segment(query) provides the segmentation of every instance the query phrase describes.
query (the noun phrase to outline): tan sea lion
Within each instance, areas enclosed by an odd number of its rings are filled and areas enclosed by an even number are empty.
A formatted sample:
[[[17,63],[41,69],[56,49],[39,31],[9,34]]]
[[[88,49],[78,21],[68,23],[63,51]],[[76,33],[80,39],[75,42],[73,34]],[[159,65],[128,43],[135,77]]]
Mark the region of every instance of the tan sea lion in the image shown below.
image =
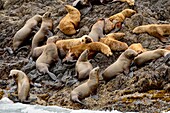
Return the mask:
[[[58,51],[56,46],[55,43],[48,43],[46,47],[44,48],[43,52],[38,58],[36,61],[36,69],[40,70],[38,71],[44,74],[46,73],[54,80],[56,80],[57,79],[55,75],[51,72],[50,72],[48,68],[49,68],[50,64],[54,63],[54,62],[58,61]]]
[[[30,89],[30,84],[29,79],[25,73],[19,70],[16,70],[14,69],[10,71],[10,75],[8,75],[14,77],[15,81],[17,82],[17,86],[18,96],[19,101],[24,102],[25,102],[28,97]]]
[[[117,2],[118,1],[123,2],[127,2],[130,6],[134,6],[135,2],[135,0],[113,0],[113,2]]]
[[[31,37],[30,36],[30,35],[32,31],[38,24],[38,23],[42,21],[42,16],[40,15],[36,15],[34,16],[28,20],[26,22],[24,26],[18,31],[16,33],[13,38],[13,50],[16,51],[23,43],[24,42]]]
[[[140,54],[136,57],[134,59],[134,64],[138,66],[142,66],[141,65],[152,60],[155,60],[161,57],[166,56],[169,52],[170,54],[170,50],[162,49],[155,49],[157,50],[147,51]]]
[[[90,72],[93,68],[91,63],[88,61],[88,57],[89,51],[87,48],[86,50],[83,51],[85,52],[82,52],[76,63],[75,69],[78,77],[78,80],[82,80],[87,78],[88,77]]]
[[[89,78],[90,79],[86,80],[88,81],[80,85],[71,91],[71,93],[70,97],[73,102],[77,102],[81,104],[86,105],[79,100],[79,99],[83,99],[89,96],[90,96],[90,94],[94,93],[97,89],[99,82],[99,67],[97,67],[95,68],[94,69],[90,71]]]
[[[70,48],[77,45],[81,44],[85,44],[88,43],[93,42],[93,39],[87,35],[83,35],[82,37],[78,38],[72,39],[58,40],[56,43],[56,45],[58,49],[60,54],[63,54],[60,56],[65,56],[65,55]]]
[[[39,57],[42,53],[44,49],[47,45],[49,43],[56,43],[56,41],[60,39],[59,38],[58,36],[51,36],[53,37],[49,37],[47,40],[46,45],[41,46],[39,47],[35,47],[32,54],[32,58],[35,59]]]
[[[127,48],[135,50],[138,54],[142,53],[146,51],[146,49],[144,49],[142,45],[139,43],[136,43],[132,44]]]
[[[117,40],[121,40],[125,35],[126,34],[121,32],[117,32],[115,33],[111,33],[107,34],[104,38],[109,38]]]
[[[68,52],[66,56],[63,60],[63,62],[68,61],[74,60],[78,58],[83,51],[87,49],[90,51],[89,54],[89,56],[93,57],[94,55],[95,54],[99,52],[100,52],[108,56],[111,56],[112,54],[111,49],[105,44],[101,42],[93,42],[86,44],[82,44],[75,46],[71,47]]]
[[[124,42],[119,41],[111,38],[104,38],[106,37],[102,38],[101,37],[100,42],[101,42],[109,46],[112,51],[123,51],[127,49],[128,47],[128,45]]]
[[[53,33],[51,32],[53,29],[53,21],[51,17],[51,13],[50,12],[46,12],[42,17],[42,23],[40,28],[38,32],[37,32],[33,38],[32,42],[32,46],[31,50],[30,55],[32,55],[34,48],[40,46],[40,42],[41,44],[44,40],[45,42],[45,40],[48,35],[49,37],[53,36]]]
[[[135,51],[131,49],[128,49],[122,53],[116,61],[117,62],[115,62],[109,66],[105,69],[102,75],[104,80],[107,81],[108,81],[117,76],[118,75],[120,74],[118,73],[123,73],[127,75],[129,73],[129,69],[131,62],[132,61],[134,57],[136,57],[138,53]]]
[[[89,34],[87,35],[90,36],[93,40],[95,42],[99,41],[100,38],[104,37],[104,31],[103,33],[105,24],[104,19],[98,19],[100,20],[96,20],[98,21],[93,25]]]
[[[67,10],[68,14],[64,17],[63,17],[59,23],[58,28],[59,26],[59,28],[64,34],[69,35],[73,35],[77,32],[76,30],[78,27],[80,21],[80,17],[81,15],[78,9],[77,9],[70,5],[65,5],[65,9]]]
[[[157,38],[161,41],[164,42],[168,42],[168,39],[164,36],[170,35],[170,24],[149,24],[147,25],[142,25],[135,28],[134,27],[133,33],[139,34],[140,33],[148,33],[148,34]]]
[[[122,11],[121,12],[109,17],[110,21],[112,21],[116,20],[120,22],[122,22],[126,19],[125,18],[131,17],[132,15],[136,13],[136,11],[131,9],[125,9]]]

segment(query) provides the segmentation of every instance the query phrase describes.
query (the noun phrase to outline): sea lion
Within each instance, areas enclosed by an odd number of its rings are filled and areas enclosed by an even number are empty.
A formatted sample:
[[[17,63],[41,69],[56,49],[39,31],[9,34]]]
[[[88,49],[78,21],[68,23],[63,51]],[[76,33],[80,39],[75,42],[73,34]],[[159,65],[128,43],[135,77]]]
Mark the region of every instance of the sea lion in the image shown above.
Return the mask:
[[[41,26],[38,32],[37,32],[33,38],[32,42],[32,46],[31,50],[30,55],[32,55],[34,48],[40,46],[40,42],[41,43],[46,40],[44,39],[48,36],[49,37],[53,36],[52,29],[53,31],[53,21],[51,17],[51,13],[50,12],[46,12],[42,17],[42,21]]]
[[[88,81],[80,85],[71,91],[71,93],[70,97],[73,102],[77,102],[81,104],[85,105],[84,103],[79,100],[79,99],[83,99],[89,96],[90,96],[90,94],[94,93],[97,89],[99,82],[99,67],[98,67],[94,68],[94,69],[90,71],[89,78],[90,79],[86,80]]]
[[[19,70],[14,69],[13,68],[10,72],[9,78],[11,75],[11,77],[15,77],[14,78],[17,83],[17,85],[18,97],[19,101],[24,102],[26,102],[26,100],[28,97],[30,89],[30,84],[29,79],[25,73]]]
[[[110,21],[112,21],[116,20],[120,22],[122,22],[126,19],[125,18],[131,17],[132,15],[136,13],[136,11],[131,9],[125,9],[122,11],[121,12],[109,17]]]
[[[134,59],[134,64],[138,66],[142,66],[141,65],[152,60],[155,60],[163,56],[166,56],[169,52],[170,54],[170,50],[162,49],[157,49],[155,50],[147,51],[140,54],[136,57]]]
[[[39,57],[42,53],[44,49],[47,45],[49,43],[56,43],[56,41],[60,39],[59,38],[58,36],[51,36],[53,37],[49,37],[47,40],[46,45],[41,46],[39,47],[35,47],[32,54],[32,58],[35,59]]]
[[[134,6],[135,4],[135,0],[114,0],[111,2],[120,2],[118,1],[123,2],[127,2],[130,6]]]
[[[115,62],[106,68],[102,74],[104,80],[107,81],[108,81],[115,77],[120,73],[122,73],[123,73],[123,71],[126,76],[129,72],[129,69],[131,62],[132,61],[134,57],[136,57],[138,53],[135,51],[131,49],[128,49],[122,53],[116,61],[117,62]]]
[[[51,72],[50,72],[48,68],[49,68],[50,64],[54,63],[54,62],[58,61],[59,57],[58,59],[58,51],[56,46],[55,43],[48,43],[46,47],[44,48],[43,52],[38,58],[36,61],[36,69],[40,71],[39,72],[43,73],[43,74],[47,73],[53,80],[55,80],[58,78]]]
[[[83,51],[85,52],[82,52],[76,63],[75,69],[78,77],[78,80],[82,80],[87,78],[90,72],[93,68],[92,65],[88,60],[88,56],[89,50],[87,49],[85,50]]]
[[[148,34],[157,38],[161,41],[163,42],[167,42],[169,40],[164,36],[170,35],[170,24],[149,24],[147,25],[142,25],[135,28],[134,27],[133,33],[139,34],[140,33],[148,33]]]
[[[106,55],[106,56],[110,56],[112,55],[112,51],[111,51],[110,47],[105,44],[101,42],[93,42],[86,44],[82,44],[75,46],[71,47],[68,52],[66,56],[63,60],[63,62],[68,61],[66,62],[71,61],[77,59],[84,50],[88,49],[90,52],[89,51],[89,56],[92,57],[97,53],[100,52]]]
[[[61,31],[65,34],[68,35],[73,35],[77,33],[77,30],[76,30],[78,27],[80,21],[80,17],[81,15],[78,9],[77,9],[70,5],[65,5],[65,9],[67,10],[68,14],[64,17],[63,17],[59,23],[58,27],[60,30]]]
[[[34,16],[28,20],[26,22],[24,26],[18,31],[16,33],[13,38],[13,50],[16,51],[23,43],[24,42],[28,39],[30,38],[31,33],[33,30],[38,24],[38,23],[42,21],[42,16],[40,15],[36,15]]]
[[[106,37],[102,38],[101,37],[100,42],[101,42],[109,46],[112,51],[123,51],[127,49],[128,47],[128,45],[124,42],[119,41],[111,38],[104,38]]]
[[[77,45],[81,44],[85,44],[88,43],[93,42],[93,40],[90,36],[86,35],[81,36],[83,37],[72,39],[58,40],[56,43],[56,45],[59,51],[61,57],[65,56],[65,55],[70,48]]]
[[[121,40],[125,35],[125,33],[119,32],[115,33],[111,33],[107,34],[104,38],[109,38],[117,40]]]
[[[87,35],[90,36],[93,40],[95,42],[99,41],[100,38],[104,37],[104,32],[103,34],[105,23],[104,19],[98,19],[96,23],[92,26],[90,33]]]
[[[146,49],[144,49],[142,45],[139,43],[134,43],[132,44],[127,48],[135,50],[138,54],[142,53],[146,51]]]

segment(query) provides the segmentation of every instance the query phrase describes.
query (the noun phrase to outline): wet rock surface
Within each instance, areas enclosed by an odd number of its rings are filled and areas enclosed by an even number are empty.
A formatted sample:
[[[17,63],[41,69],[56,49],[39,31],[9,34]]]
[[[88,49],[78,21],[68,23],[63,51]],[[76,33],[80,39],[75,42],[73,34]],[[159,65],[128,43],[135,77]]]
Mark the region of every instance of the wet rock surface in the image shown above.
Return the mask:
[[[12,49],[12,38],[16,32],[20,29],[29,18],[36,14],[42,14],[49,10],[52,12],[52,16],[54,20],[54,33],[63,39],[70,38],[76,38],[89,33],[91,27],[96,22],[98,18],[108,17],[121,11],[126,8],[132,8],[126,3],[117,2],[113,3],[109,3],[105,5],[93,5],[93,9],[85,16],[81,18],[81,21],[79,26],[80,32],[70,37],[65,35],[56,28],[61,18],[67,13],[64,8],[64,4],[72,4],[73,0],[67,1],[61,0],[0,0],[0,17],[1,15],[0,24],[1,29],[0,36],[0,99],[3,94],[2,92],[7,90],[9,98],[15,100],[17,96],[16,91],[16,85],[12,79],[8,77],[9,73],[11,69],[19,69],[23,71],[27,74],[31,81],[30,99],[32,104],[51,105],[55,105],[69,108],[78,109],[83,108],[83,109],[106,110],[110,110],[114,109],[122,111],[129,111],[158,112],[169,110],[170,106],[170,79],[170,69],[169,64],[164,62],[164,58],[162,57],[141,67],[131,67],[131,71],[129,75],[121,74],[107,83],[100,79],[100,84],[96,94],[98,98],[89,97],[83,100],[88,106],[84,106],[70,101],[70,91],[80,84],[75,76],[75,63],[69,64],[64,64],[60,61],[50,67],[50,71],[54,73],[57,77],[58,81],[52,81],[48,75],[39,73],[35,67],[35,62],[27,59],[30,49],[31,41],[25,44],[30,48],[27,50],[22,50],[15,55],[10,53],[6,48],[11,47]],[[166,43],[162,43],[156,38],[145,33],[137,35],[132,33],[133,28],[140,25],[155,23],[170,23],[170,0],[136,0],[134,9],[138,12],[130,18],[126,18],[120,31],[125,33],[126,35],[121,41],[125,42],[129,45],[133,43],[140,43],[148,50],[153,50],[170,44],[170,41]],[[101,72],[109,65],[116,61],[116,60],[122,52],[113,52],[113,56],[108,57],[101,53],[99,53],[90,61],[94,67],[98,66],[101,68]]]

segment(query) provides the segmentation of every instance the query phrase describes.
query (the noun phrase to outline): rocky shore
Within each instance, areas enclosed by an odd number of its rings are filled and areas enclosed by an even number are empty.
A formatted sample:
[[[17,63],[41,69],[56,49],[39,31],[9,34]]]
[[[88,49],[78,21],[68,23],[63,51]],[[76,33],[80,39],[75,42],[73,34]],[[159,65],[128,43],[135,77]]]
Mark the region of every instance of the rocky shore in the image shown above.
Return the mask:
[[[158,48],[162,48],[170,44],[170,36],[168,42],[164,43],[161,42],[156,38],[145,33],[137,35],[132,33],[132,31],[136,26],[155,23],[161,24],[162,23],[170,23],[170,0],[136,0],[134,8],[125,3],[119,2],[109,3],[102,5],[94,5],[91,11],[81,19],[79,27],[80,31],[71,37],[65,35],[57,29],[57,26],[62,17],[67,13],[64,8],[64,5],[68,4],[72,4],[73,0],[66,1],[62,0],[0,0],[0,26],[1,30],[0,35],[0,98],[4,94],[14,101],[17,97],[16,92],[16,85],[13,79],[10,79],[8,76],[11,69],[18,69],[23,71],[27,74],[31,81],[30,99],[32,104],[59,106],[68,108],[77,109],[107,110],[115,109],[123,112],[132,111],[139,111],[152,113],[170,110],[170,71],[169,62],[165,63],[163,57],[149,63],[144,66],[140,67],[133,66],[129,75],[121,74],[107,83],[100,79],[100,84],[97,90],[97,96],[93,97],[89,97],[82,101],[87,104],[87,106],[83,106],[77,103],[70,102],[70,92],[77,86],[84,81],[80,82],[74,77],[75,73],[75,63],[69,64],[64,64],[60,61],[49,68],[57,77],[58,81],[54,82],[47,74],[43,75],[38,72],[35,67],[35,62],[26,59],[30,51],[31,46],[31,41],[27,42],[28,50],[23,50],[16,54],[11,54],[9,47],[12,47],[12,38],[17,31],[22,27],[29,18],[36,14],[43,14],[50,9],[54,22],[54,33],[63,39],[72,38],[77,38],[89,33],[91,26],[96,22],[98,18],[108,17],[117,13],[127,8],[132,8],[138,12],[130,18],[126,18],[120,32],[123,32],[127,35],[120,41],[125,42],[129,45],[133,43],[141,43],[144,48],[148,50],[153,50]],[[101,72],[109,65],[116,61],[116,60],[122,52],[113,52],[113,56],[108,57],[101,53],[98,53],[91,61],[93,67],[99,66]]]

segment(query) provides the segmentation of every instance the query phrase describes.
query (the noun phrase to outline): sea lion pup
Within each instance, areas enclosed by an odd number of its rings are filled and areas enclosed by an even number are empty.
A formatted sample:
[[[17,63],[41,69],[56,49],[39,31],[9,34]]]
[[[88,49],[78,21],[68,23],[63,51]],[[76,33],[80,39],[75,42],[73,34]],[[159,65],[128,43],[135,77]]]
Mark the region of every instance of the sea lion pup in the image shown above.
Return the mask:
[[[122,11],[121,12],[109,17],[110,21],[116,20],[120,22],[122,22],[126,19],[125,18],[131,17],[134,13],[135,15],[136,11],[131,9],[125,9]]]
[[[135,2],[135,0],[114,0],[111,2],[119,2],[117,1],[123,2],[127,2],[130,6],[134,6]]]
[[[74,102],[77,102],[81,104],[85,105],[84,103],[79,100],[79,99],[83,99],[89,96],[91,95],[89,94],[95,93],[95,92],[97,89],[99,82],[99,67],[98,67],[94,68],[94,69],[90,71],[89,78],[90,79],[86,80],[88,81],[80,85],[71,91],[70,99]]]
[[[98,42],[100,38],[104,37],[103,31],[104,31],[105,22],[103,18],[99,19],[98,19],[96,23],[92,26],[90,33],[87,35],[90,36],[93,40],[94,42]]]
[[[57,79],[55,75],[51,72],[50,72],[48,68],[49,68],[50,64],[54,63],[54,62],[58,61],[58,51],[56,46],[55,43],[48,43],[46,47],[44,48],[43,52],[38,58],[36,61],[36,67],[38,70],[40,72],[44,74],[46,73],[54,80],[56,80]]]
[[[51,32],[53,29],[53,21],[51,17],[51,13],[50,12],[46,12],[42,17],[42,21],[41,26],[38,32],[37,32],[33,38],[32,42],[32,46],[31,50],[30,55],[32,55],[34,48],[40,46],[40,42],[41,44],[44,40],[45,42],[46,36],[53,36],[53,33]]]
[[[165,49],[155,49],[157,50],[147,51],[140,54],[136,57],[134,59],[134,64],[138,66],[142,66],[141,65],[152,60],[155,60],[163,56],[166,56],[169,52],[170,54],[170,51]]]
[[[138,53],[135,51],[131,49],[128,49],[122,53],[117,60],[117,61],[112,64],[105,69],[102,75],[104,80],[107,81],[108,81],[115,77],[121,73],[124,72],[125,75],[126,73],[126,76],[129,72],[129,68],[133,59],[135,58],[133,57],[136,57]]]
[[[144,49],[142,45],[139,43],[136,43],[132,44],[127,48],[135,50],[138,54],[142,53],[146,51],[146,49]]]
[[[76,34],[77,31],[76,30],[78,27],[80,21],[80,17],[81,15],[79,11],[80,10],[78,10],[72,6],[70,5],[65,5],[65,9],[67,10],[68,14],[64,17],[63,17],[59,23],[58,28],[59,26],[60,32],[61,30],[64,34],[68,35],[72,35]]]
[[[34,16],[28,20],[26,22],[24,26],[18,31],[16,33],[13,38],[13,50],[16,51],[23,43],[25,41],[30,38],[30,35],[32,31],[38,24],[38,23],[42,21],[42,16],[40,15],[36,15]]]
[[[47,45],[49,43],[56,43],[56,41],[60,39],[59,38],[58,36],[51,36],[53,37],[49,37],[46,42],[46,45],[45,45],[39,47],[35,47],[32,54],[32,58],[35,59],[39,57],[42,53],[44,49]]]
[[[161,41],[163,42],[167,42],[169,40],[164,36],[170,35],[170,24],[149,24],[147,25],[142,25],[135,28],[134,27],[133,33],[139,34],[140,33],[148,33],[148,34],[157,38]]]
[[[65,56],[65,55],[70,48],[77,45],[85,43],[89,43],[93,42],[93,39],[87,35],[84,35],[80,38],[72,39],[58,40],[56,43],[56,45],[58,49],[60,54],[63,54],[60,56]]]
[[[111,56],[112,54],[112,52],[110,48],[105,44],[101,42],[93,42],[86,44],[82,44],[75,46],[71,47],[68,52],[66,56],[63,60],[63,62],[68,61],[66,62],[71,61],[77,59],[84,50],[88,49],[90,51],[89,53],[89,57],[93,57],[95,53],[96,54],[98,52],[100,52],[108,56]]]
[[[128,45],[124,42],[119,41],[111,38],[101,38],[100,41],[101,42],[109,46],[112,51],[122,51],[127,49],[128,47]]]
[[[18,97],[19,101],[24,102],[26,102],[26,100],[28,97],[30,89],[30,84],[29,79],[25,73],[19,70],[12,69],[10,72],[9,78],[11,75],[11,77],[15,77],[14,78],[17,83],[17,85]]]
[[[93,68],[92,65],[88,60],[88,56],[89,50],[88,49],[84,50],[83,54],[82,52],[76,63],[75,69],[76,71],[77,77],[78,75],[78,80],[82,80],[87,78],[90,72]]]

